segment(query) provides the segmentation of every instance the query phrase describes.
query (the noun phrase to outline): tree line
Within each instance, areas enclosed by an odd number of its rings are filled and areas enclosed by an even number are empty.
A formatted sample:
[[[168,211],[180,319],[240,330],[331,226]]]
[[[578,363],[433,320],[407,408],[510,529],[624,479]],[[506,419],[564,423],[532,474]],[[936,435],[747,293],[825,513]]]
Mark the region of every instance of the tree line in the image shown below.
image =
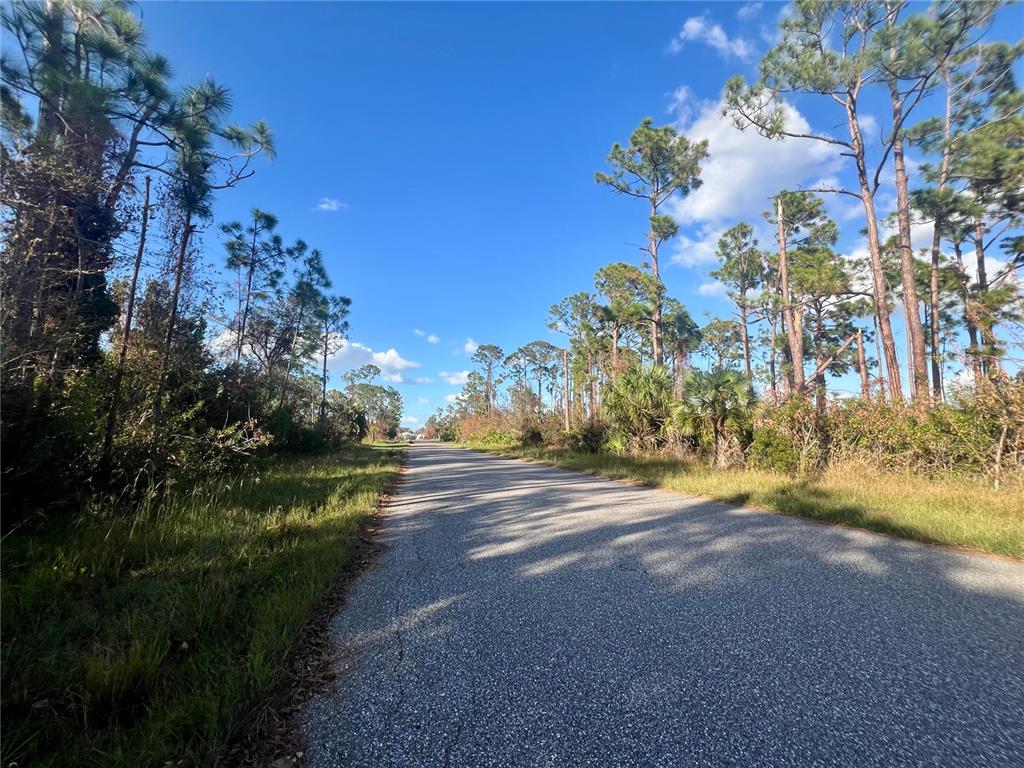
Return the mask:
[[[640,264],[611,263],[596,272],[593,290],[574,294],[551,307],[547,326],[567,337],[564,347],[537,340],[506,356],[491,344],[477,349],[481,371],[473,374],[456,403],[432,417],[430,431],[472,438],[509,426],[496,416],[512,416],[520,438],[609,446],[606,438],[580,433],[610,426],[616,448],[650,449],[685,440],[729,464],[722,445],[731,440],[735,462],[763,453],[765,442],[785,446],[787,458],[808,446],[805,423],[812,424],[819,464],[830,445],[867,446],[894,417],[907,434],[890,440],[893,454],[909,451],[910,433],[972,444],[964,464],[998,475],[1006,463],[1019,464],[1024,438],[1020,368],[1022,300],[1017,274],[1024,262],[1024,240],[1019,229],[1024,209],[1024,96],[1012,76],[1024,45],[984,40],[1001,3],[942,2],[916,14],[903,2],[828,3],[802,0],[779,23],[779,42],[763,56],[755,82],[732,77],[725,86],[724,111],[740,130],[754,130],[771,139],[824,142],[849,159],[855,186],[781,190],[766,202],[762,222],[741,222],[724,233],[717,244],[718,267],[713,271],[735,305],[733,316],[696,323],[682,303],[666,294],[658,251],[679,232],[667,206],[699,187],[708,146],[645,118],[624,145],[614,144],[595,181],[644,205],[647,223]],[[857,260],[835,250],[841,229],[826,213],[827,195],[857,200],[868,256]],[[830,105],[842,130],[827,134],[791,127],[786,99],[797,96]],[[865,134],[863,104],[871,96],[889,105],[877,143]],[[859,396],[840,403],[829,396],[828,379],[849,374],[859,379]],[[911,234],[915,225],[933,226],[931,245],[915,254]],[[926,159],[913,187],[905,153],[911,147]],[[885,220],[877,209],[880,192],[892,193],[896,210]],[[896,314],[904,319],[906,347],[899,350],[893,328]],[[944,105],[938,116],[918,118],[924,103]],[[957,363],[970,373],[954,385],[947,373]],[[496,408],[496,381],[508,381],[502,408]],[[761,245],[756,233],[768,227],[775,243]],[[977,428],[963,434],[965,418]]]
[[[75,0],[4,6],[2,23],[10,40],[2,63],[2,272],[1,281],[3,494],[8,521],[30,511],[72,506],[86,492],[147,488],[166,480],[224,470],[265,448],[311,450],[396,430],[402,406],[397,392],[365,378],[349,381],[344,392],[328,389],[328,364],[347,336],[350,299],[333,291],[321,251],[299,239],[286,243],[274,214],[255,207],[247,220],[214,225],[214,196],[245,185],[260,158],[274,158],[274,140],[266,123],[232,124],[230,90],[210,79],[175,88],[169,61],[147,48],[138,18],[123,4]],[[223,239],[223,256],[213,256],[206,240]]]

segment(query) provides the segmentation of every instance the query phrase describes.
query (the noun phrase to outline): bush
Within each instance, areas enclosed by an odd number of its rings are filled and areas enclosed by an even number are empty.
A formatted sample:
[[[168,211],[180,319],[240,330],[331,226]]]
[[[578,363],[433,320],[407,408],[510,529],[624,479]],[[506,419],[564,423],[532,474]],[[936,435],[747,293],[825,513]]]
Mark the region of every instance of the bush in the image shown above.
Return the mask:
[[[667,438],[672,414],[672,381],[666,369],[661,365],[648,368],[633,365],[620,373],[607,389],[604,396],[604,406],[612,430],[629,449],[635,451],[651,451],[663,447]]]
[[[592,419],[565,434],[565,446],[568,450],[578,453],[595,454],[600,452],[604,449],[608,433],[607,425],[595,419]]]
[[[520,444],[524,447],[540,447],[544,445],[544,435],[539,425],[528,425],[523,428],[520,437]]]
[[[788,438],[772,428],[763,428],[754,430],[754,439],[748,450],[748,463],[752,468],[788,474],[793,474],[797,472],[800,466],[800,455]]]

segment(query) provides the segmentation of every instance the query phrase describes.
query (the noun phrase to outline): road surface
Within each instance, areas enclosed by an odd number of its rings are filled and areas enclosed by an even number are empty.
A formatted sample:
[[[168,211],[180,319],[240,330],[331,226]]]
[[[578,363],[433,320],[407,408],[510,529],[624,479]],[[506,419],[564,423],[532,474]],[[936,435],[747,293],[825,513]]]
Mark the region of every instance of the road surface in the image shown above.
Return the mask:
[[[314,766],[854,766],[1024,766],[1024,565],[622,484],[441,445],[416,445],[380,536],[387,548],[353,586],[347,606],[332,623],[343,666],[332,692],[311,702],[305,717],[310,763]]]

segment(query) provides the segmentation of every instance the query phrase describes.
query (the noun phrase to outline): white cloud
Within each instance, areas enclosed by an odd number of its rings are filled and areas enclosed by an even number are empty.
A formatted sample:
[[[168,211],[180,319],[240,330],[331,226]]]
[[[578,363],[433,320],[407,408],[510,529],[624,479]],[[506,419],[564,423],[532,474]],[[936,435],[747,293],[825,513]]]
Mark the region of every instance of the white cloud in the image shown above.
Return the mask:
[[[410,415],[406,415],[401,418],[400,424],[405,427],[414,428],[420,424],[420,420],[418,417]]]
[[[759,15],[763,8],[763,2],[749,2],[740,7],[736,15],[738,19],[745,21]]]
[[[451,372],[442,371],[437,374],[439,378],[449,384],[455,386],[460,386],[466,384],[470,371],[466,370],[467,371]]]
[[[670,258],[671,262],[686,267],[693,267],[717,262],[717,243],[726,230],[725,226],[711,227],[706,225],[698,227],[696,240],[682,234],[673,241],[673,252]]]
[[[457,400],[458,396],[457,394],[447,394],[444,399],[446,403],[453,403]]]
[[[431,403],[430,402],[429,398],[421,397],[417,397],[417,400],[419,404],[424,405]]]
[[[691,141],[708,139],[708,157],[702,166],[702,185],[684,198],[672,200],[668,212],[684,224],[697,222],[760,221],[762,212],[770,206],[770,197],[782,189],[794,189],[807,185],[807,181],[836,173],[842,160],[837,147],[813,140],[763,138],[752,127],[742,132],[734,126],[730,118],[722,114],[721,101],[704,104],[697,118],[691,124],[679,126]],[[792,106],[784,105],[785,129],[802,133],[810,131],[809,122]]]
[[[472,338],[468,338],[463,346],[463,351],[468,355],[472,355],[477,350],[478,345]]]
[[[334,212],[340,210],[348,208],[348,204],[338,199],[327,197],[325,197],[320,199],[314,210]]]
[[[698,41],[707,44],[725,58],[738,58],[744,60],[749,59],[754,53],[753,47],[749,41],[741,37],[730,38],[720,25],[714,23],[706,16],[687,18],[678,34],[670,43],[668,51],[674,54],[680,52],[686,42]]]
[[[722,297],[726,295],[728,290],[727,286],[718,280],[706,282],[699,285],[697,291],[700,295],[708,297]]]
[[[862,131],[867,140],[873,141],[879,137],[879,126],[877,118],[869,113],[859,114],[859,119]]]
[[[404,379],[401,372],[421,367],[419,363],[403,358],[393,347],[384,352],[376,352],[369,347],[358,342],[343,339],[340,349],[329,358],[328,365],[331,370],[348,370],[367,364],[376,365],[381,371],[381,378],[385,381],[393,383],[402,383]]]
[[[425,339],[428,343],[432,344],[436,344],[441,340],[436,334],[427,332],[417,328],[412,331],[417,336]]]
[[[425,377],[414,377],[411,381],[411,383],[416,384],[428,384],[433,383],[434,379],[431,377],[427,376]]]
[[[675,114],[679,123],[687,123],[692,117],[694,108],[693,99],[693,94],[690,88],[685,85],[681,85],[669,95],[670,101],[666,111],[671,114]]]

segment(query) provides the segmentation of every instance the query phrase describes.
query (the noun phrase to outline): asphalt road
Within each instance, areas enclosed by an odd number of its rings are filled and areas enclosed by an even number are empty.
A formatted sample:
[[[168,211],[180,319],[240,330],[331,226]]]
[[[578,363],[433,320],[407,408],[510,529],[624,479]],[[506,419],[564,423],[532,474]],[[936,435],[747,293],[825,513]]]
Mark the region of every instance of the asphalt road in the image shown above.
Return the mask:
[[[305,719],[312,766],[898,766],[1024,766],[1024,566],[623,484],[443,446],[417,444],[381,535],[388,548],[354,585],[348,604],[331,626],[344,666],[332,693],[311,702]]]

